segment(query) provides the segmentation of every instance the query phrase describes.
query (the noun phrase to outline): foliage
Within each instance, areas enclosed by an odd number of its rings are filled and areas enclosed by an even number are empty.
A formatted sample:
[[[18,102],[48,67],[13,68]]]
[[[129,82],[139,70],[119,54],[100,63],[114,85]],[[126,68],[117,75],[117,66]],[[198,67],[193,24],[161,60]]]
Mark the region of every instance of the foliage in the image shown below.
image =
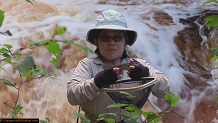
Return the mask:
[[[4,18],[4,14],[5,12],[1,10],[0,11],[0,26],[1,28]],[[0,32],[0,34],[11,36],[12,36],[11,32],[8,30],[4,32]]]
[[[205,18],[206,22],[206,26],[209,27],[218,27],[218,15],[211,15]],[[216,2],[214,3],[218,3],[218,0],[206,0],[208,1],[204,2],[202,6],[204,6],[209,3]]]
[[[39,120],[39,123],[50,123],[50,119],[48,117],[44,118],[47,120]]]
[[[32,53],[22,54],[19,52],[12,54],[12,50],[13,46],[9,44],[4,44],[2,49],[1,47],[0,52],[0,56],[1,56],[5,57],[0,62],[5,62],[12,65],[14,69],[19,70],[17,71],[21,74],[20,75],[27,78],[36,77],[38,77],[33,79],[38,79],[41,77],[46,76],[50,76],[50,74],[45,72],[45,69],[41,67],[36,66],[34,62],[34,59],[31,54]],[[170,108],[178,104],[180,98],[176,96],[172,93],[167,93],[165,99],[169,104],[169,108],[166,111],[156,114],[152,112],[145,112],[132,105],[128,104],[120,104],[118,103],[110,105],[106,108],[123,108],[127,111],[132,113],[127,114],[111,113],[100,114],[99,116],[99,120],[104,120],[108,122],[109,123],[113,123],[115,122],[113,118],[103,118],[106,116],[111,116],[115,117],[119,115],[123,117],[124,118],[128,118],[130,119],[137,115],[142,114],[146,118],[149,123],[155,123],[159,122],[164,114],[169,112],[179,114],[174,111]],[[87,47],[77,44],[74,41],[70,40],[61,40],[61,41],[53,39],[43,40],[45,41],[33,42],[29,44],[36,47],[43,46],[48,50],[52,57],[51,63],[58,67],[58,59],[60,58],[61,50],[59,43],[58,45],[59,42],[63,43],[67,43],[78,47],[88,52],[94,53],[93,52],[93,51]],[[6,103],[5,104],[13,109],[12,114],[13,117],[17,115],[21,111],[23,107],[22,106],[17,104],[18,99],[19,95],[19,91],[23,83],[27,82],[28,81],[23,81],[21,77],[21,83],[19,87],[14,83],[4,79],[0,79],[0,82],[7,86],[14,87],[18,92],[18,96],[16,100],[15,106],[11,106]],[[213,15],[205,18],[207,22],[206,26],[213,28],[218,26],[218,17],[217,15]],[[66,27],[61,27],[57,26],[55,30],[54,35],[53,37],[57,35],[61,35],[65,33],[67,29]],[[216,47],[215,49],[211,49],[212,54],[211,55],[211,61],[218,59],[218,50]],[[81,114],[79,113],[75,113],[76,116],[81,118],[86,123],[90,123],[90,120],[85,117]],[[0,10],[0,26],[1,28],[4,18],[4,11]],[[8,30],[4,32],[0,32],[0,34],[11,36],[12,36],[11,32]],[[47,117],[46,116],[45,120],[41,120],[38,122],[43,123],[47,123],[51,120]],[[203,5],[203,6],[209,3],[214,2],[218,2],[217,0],[207,0]],[[127,94],[129,98],[134,98],[134,96],[129,94],[125,92],[119,92],[122,94]],[[7,70],[1,66],[0,65],[0,69],[6,72]],[[34,3],[30,0],[25,0],[28,2],[32,4]],[[132,123],[136,121],[132,120]],[[218,100],[218,98],[215,99]]]
[[[212,15],[205,18],[205,19],[207,23],[206,26],[212,28],[210,27],[217,28],[218,28],[218,15]],[[209,59],[210,57],[210,62],[212,62],[216,60],[218,60],[218,47],[214,47],[216,48],[211,48],[210,50]],[[218,3],[218,0],[206,0],[208,1],[204,2],[203,6],[209,3],[216,2],[214,3]],[[218,102],[218,98],[217,96],[214,100],[217,102]]]
[[[0,28],[2,24],[4,19],[4,11],[0,10]]]
[[[30,1],[32,0],[25,0],[28,2],[32,4],[33,6],[33,2],[31,2],[35,0]]]
[[[218,2],[218,0],[208,0],[204,2],[202,6],[204,6],[209,3],[216,2]]]
[[[217,28],[218,26],[218,15],[211,15],[205,18],[206,24],[207,27],[212,28]],[[218,59],[218,47],[214,48],[211,48],[209,56],[211,62],[212,62]],[[204,2],[202,6],[205,6],[206,4],[213,3],[218,3],[218,0],[208,0]]]
[[[210,61],[212,62],[216,60],[217,58],[218,60],[218,48],[211,48],[210,51],[211,51],[209,55]]]
[[[18,104],[14,110],[13,109],[12,115],[13,117],[17,115],[21,110],[23,107],[19,105]]]
[[[90,123],[90,120],[83,115],[84,114],[78,113],[74,113],[75,116],[76,114],[76,116],[81,118],[82,119],[84,123]]]
[[[16,97],[14,106],[12,106],[4,102],[4,104],[12,109],[13,109],[11,115],[12,115],[12,119],[18,114],[22,111],[23,106],[19,105],[18,102],[20,94],[20,90],[23,84],[29,81],[29,80],[38,79],[42,77],[49,77],[53,74],[51,73],[46,73],[45,69],[42,67],[36,66],[34,59],[32,55],[32,50],[33,49],[41,46],[45,47],[51,55],[52,59],[53,60],[49,61],[57,67],[58,67],[58,60],[60,57],[61,53],[61,49],[59,43],[58,45],[59,42],[66,43],[73,45],[82,49],[88,52],[94,53],[92,50],[85,46],[78,44],[71,40],[65,40],[61,41],[55,40],[55,38],[54,37],[58,35],[62,35],[66,32],[67,28],[66,27],[56,26],[52,39],[44,40],[45,41],[33,42],[29,43],[30,46],[31,44],[32,49],[27,49],[23,48],[22,48],[14,53],[11,52],[13,52],[12,47],[13,49],[13,46],[9,44],[3,44],[1,49],[0,47],[0,57],[4,59],[0,59],[0,70],[4,70],[2,71],[6,72],[8,71],[3,67],[6,64],[10,64],[13,68],[14,70],[19,72],[20,78],[20,84],[16,85],[16,83],[10,81],[5,79],[0,79],[0,80],[4,85],[12,87],[16,89],[17,91],[17,97]],[[2,24],[4,19],[4,11],[0,10],[0,28]],[[0,34],[8,36],[12,36],[11,32],[8,30],[4,32],[0,32]],[[46,116],[45,120],[41,120],[38,122],[43,123],[49,123],[50,119]],[[25,0],[28,2],[32,4],[33,4],[31,0]],[[23,78],[28,78],[26,79]]]
[[[214,99],[216,103],[217,102],[218,103],[218,97]]]
[[[1,55],[4,59],[1,60],[1,62],[4,62],[8,64],[12,65],[13,69],[18,71],[20,75],[20,83],[21,84],[17,85],[13,82],[9,81],[10,80],[0,79],[0,80],[3,84],[8,86],[13,87],[17,90],[17,95],[18,93],[14,106],[8,105],[10,104],[4,103],[4,104],[13,109],[12,114],[11,114],[13,119],[23,108],[20,104],[19,106],[18,103],[19,93],[22,86],[22,84],[26,83],[29,80],[24,80],[23,77],[29,78],[37,76],[36,80],[37,79],[42,77],[45,76],[45,70],[36,66],[34,61],[30,52],[21,53],[20,51],[19,51],[14,54],[13,55],[12,50],[13,46],[9,44],[5,44],[0,50],[0,57]],[[2,66],[1,65],[1,69],[7,72]]]
[[[8,81],[10,80],[0,79],[0,80],[4,85],[13,87],[18,90],[17,91],[18,95],[14,106],[12,106],[4,102],[4,104],[13,109],[12,114],[12,118],[13,118],[22,111],[22,106],[18,104],[19,93],[20,89],[21,88],[23,83],[28,82],[22,79],[22,77],[30,78],[35,77],[37,77],[32,79],[38,79],[42,77],[46,77],[50,76],[50,74],[46,72],[44,68],[36,66],[34,59],[31,52],[26,52],[24,55],[21,50],[13,54],[12,51],[13,46],[9,44],[4,44],[2,49],[1,47],[0,52],[0,56],[3,56],[3,58],[0,62],[6,62],[7,64],[11,64],[15,70],[18,70],[21,79],[19,88],[16,84],[16,83]],[[48,50],[52,57],[51,63],[58,67],[58,60],[60,57],[61,53],[61,49],[59,43],[58,45],[59,42],[63,43],[67,43],[78,47],[88,52],[94,53],[92,50],[87,47],[75,43],[74,41],[70,40],[55,40],[54,36],[64,34],[68,28],[64,27],[56,26],[52,39],[45,40],[37,42],[32,42],[28,44],[35,47],[32,48],[43,46]],[[156,114],[152,112],[145,112],[132,105],[128,104],[122,104],[116,103],[118,104],[113,104],[108,106],[107,108],[120,108],[125,107],[124,109],[129,112],[132,112],[128,114],[116,113],[110,113],[100,114],[99,116],[99,120],[104,120],[108,122],[109,123],[115,123],[115,120],[112,118],[103,118],[106,116],[113,116],[115,117],[119,115],[123,117],[124,118],[129,118],[132,123],[136,123],[136,121],[132,118],[137,115],[141,114],[145,116],[148,121],[149,122],[158,123],[161,119],[161,115],[164,113]],[[178,99],[173,97],[172,93],[165,98],[168,100],[170,106],[174,106],[177,102],[178,104]],[[90,123],[90,120],[86,118],[86,117],[79,113],[75,113],[76,116],[81,118],[85,123]],[[4,11],[0,11],[0,26],[1,26],[4,19]],[[8,30],[4,32],[0,32],[0,34],[11,36],[13,36],[12,35],[9,30]],[[38,122],[43,123],[49,123],[50,119],[46,116],[45,120],[41,120]],[[134,96],[129,94],[125,92],[119,92],[122,94],[126,94],[130,98],[134,98]],[[0,69],[6,72],[8,71],[2,67],[4,66],[0,66]],[[29,0],[25,0],[28,2],[32,4],[34,4]]]
[[[139,109],[135,106],[131,104],[122,104],[118,103],[112,104],[106,107],[109,108],[121,108],[130,113],[125,114],[127,113],[108,113],[100,114],[98,117],[98,121],[105,121],[108,123],[115,123],[115,121],[113,117],[117,117],[120,116],[125,119],[129,119],[131,123],[137,123],[134,118],[135,116],[142,115],[146,118],[147,122],[148,123],[157,123],[161,121],[163,115],[167,114],[168,113],[174,113],[184,118],[186,118],[183,116],[171,109],[173,106],[177,105],[179,101],[179,97],[172,93],[167,93],[165,97],[165,99],[168,103],[169,106],[165,111],[157,113],[158,114],[151,112],[146,112],[141,109]],[[81,118],[82,119],[84,123],[90,123],[90,122],[85,116],[81,114],[75,113],[76,116]],[[129,96],[131,98],[132,98],[136,97],[126,92],[120,92],[120,94],[125,94]],[[110,118],[105,118],[105,117],[109,117]]]
[[[13,55],[12,50],[13,46],[9,44],[5,44],[4,43],[3,48],[0,49],[0,56],[1,56],[5,59],[0,60],[0,62],[4,62],[8,64],[12,65],[14,70],[18,70],[19,73],[21,77],[20,78],[20,85],[21,86],[17,87],[16,83],[9,81],[10,80],[0,79],[0,80],[4,85],[13,87],[17,90],[18,94],[16,101],[14,106],[11,106],[6,103],[4,103],[4,104],[13,109],[12,114],[12,118],[17,115],[21,111],[23,107],[20,105],[18,105],[18,100],[20,88],[21,88],[23,83],[27,82],[27,80],[25,81],[24,82],[22,77],[30,78],[35,77],[37,77],[32,79],[38,79],[42,77],[48,77],[52,75],[51,73],[46,73],[45,69],[41,67],[36,66],[31,52],[28,52],[22,53],[23,50],[18,51],[14,54]],[[44,46],[55,58],[52,59],[51,63],[55,65],[57,68],[58,62],[58,60],[60,56],[61,50],[59,45],[57,42],[59,41],[50,40],[46,40],[44,41],[39,42],[35,43],[32,43],[33,46]],[[40,123],[45,123],[50,122],[48,118],[45,119],[47,120],[40,120]],[[4,63],[1,67],[0,65],[0,69],[6,72],[7,72],[5,68],[3,68]],[[64,34],[58,32],[55,34]],[[87,49],[90,51],[92,51],[90,49],[86,48]],[[71,41],[65,41],[66,43]]]
[[[174,106],[178,104],[179,100],[179,97],[176,96],[172,93],[167,93],[165,97],[166,100],[170,106]]]
[[[218,15],[212,15],[205,18],[206,22],[207,20],[206,26],[209,27],[218,27]]]
[[[48,40],[45,40],[37,42],[30,42],[29,44],[33,46],[40,47],[38,46],[43,46],[49,51],[52,56],[52,60],[50,62],[56,66],[57,68],[58,66],[58,59],[60,58],[61,50],[60,45],[58,43],[60,42],[70,44],[80,48],[81,49],[91,53],[94,53],[91,49],[85,46],[83,46],[74,42],[73,40],[57,40],[56,41],[55,36],[59,35],[63,35],[66,31],[67,28],[64,26],[62,27],[57,25],[55,29],[54,36],[53,34],[52,39]]]
[[[3,82],[4,85],[15,87],[16,85],[16,83],[12,83],[9,81],[4,79],[0,79],[0,82]]]

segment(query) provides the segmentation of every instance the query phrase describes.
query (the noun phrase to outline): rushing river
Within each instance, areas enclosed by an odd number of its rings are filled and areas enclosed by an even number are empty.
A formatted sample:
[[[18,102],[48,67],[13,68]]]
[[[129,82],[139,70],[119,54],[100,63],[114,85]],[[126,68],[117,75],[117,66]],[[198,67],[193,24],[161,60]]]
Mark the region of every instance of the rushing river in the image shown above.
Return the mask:
[[[175,43],[175,37],[178,36],[178,32],[189,26],[181,23],[181,19],[185,19],[197,16],[206,9],[213,10],[217,10],[217,5],[209,5],[202,7],[204,0],[113,0],[34,0],[33,5],[23,0],[0,0],[0,9],[5,11],[5,19],[0,31],[10,30],[13,36],[8,36],[0,35],[0,45],[5,44],[12,44],[14,51],[22,47],[29,49],[28,42],[43,41],[41,40],[51,39],[56,25],[67,26],[67,33],[55,38],[62,39],[73,40],[94,50],[96,48],[85,42],[86,32],[91,28],[95,26],[95,21],[98,13],[103,10],[108,9],[114,9],[124,14],[130,28],[135,29],[138,33],[138,38],[136,42],[129,50],[138,57],[146,59],[155,67],[161,71],[171,79],[173,87],[173,92],[181,98],[179,105],[174,109],[187,118],[179,118],[173,115],[166,116],[162,122],[171,123],[218,123],[218,103],[212,101],[218,94],[217,90],[218,82],[210,76],[206,79],[200,80],[205,82],[201,87],[195,85],[201,76],[188,70],[193,69],[199,69],[192,65],[190,69],[186,69],[186,60],[190,59],[188,55],[195,51],[194,47],[190,47],[189,52],[184,55],[178,45],[180,43]],[[92,55],[76,47],[64,44],[60,44],[62,47],[62,51],[59,68],[57,70],[50,62],[50,56],[46,49],[42,48],[33,49],[33,55],[37,65],[45,67],[47,71],[54,71],[58,76],[54,78],[44,78],[37,80],[31,80],[23,85],[19,99],[19,104],[23,105],[22,113],[18,117],[45,119],[47,117],[54,123],[74,123],[76,118],[73,113],[77,112],[78,107],[69,105],[66,96],[66,86],[71,74],[70,69],[74,68],[80,59],[88,55]],[[10,87],[7,87],[0,83],[0,117],[11,117],[11,109],[4,104],[4,102],[13,105],[15,99],[17,95],[16,90]],[[6,65],[7,73],[0,71],[0,77],[19,83],[20,79],[17,72],[14,72],[11,67]],[[204,64],[205,71],[210,71],[209,63],[203,62],[208,60],[204,52],[197,52],[202,56],[200,60],[193,58],[195,62]],[[159,111],[163,108],[159,105],[154,97],[150,95],[150,105],[153,111]],[[202,39],[201,46],[204,47],[208,38],[204,35],[200,35]],[[195,76],[195,79],[187,79],[187,75]]]

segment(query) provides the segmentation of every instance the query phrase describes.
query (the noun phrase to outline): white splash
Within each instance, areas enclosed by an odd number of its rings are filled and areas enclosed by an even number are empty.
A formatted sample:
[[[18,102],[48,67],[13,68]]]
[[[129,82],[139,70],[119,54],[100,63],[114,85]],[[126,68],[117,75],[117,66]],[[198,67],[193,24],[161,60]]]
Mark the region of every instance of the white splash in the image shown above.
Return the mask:
[[[193,0],[188,0],[187,5],[179,4],[157,4],[165,1],[161,0],[155,0],[157,1],[149,0],[129,0],[126,4],[128,5],[120,6],[116,5],[117,3],[121,4],[125,2],[121,2],[110,0],[101,0],[101,2],[105,2],[109,4],[97,4],[100,0],[54,0],[50,1],[44,0],[34,0],[38,2],[43,2],[57,8],[59,14],[55,15],[49,15],[44,20],[22,23],[12,20],[17,18],[9,15],[6,16],[5,21],[0,31],[10,30],[14,36],[10,37],[1,35],[0,44],[4,44],[8,43],[12,44],[15,50],[21,47],[19,44],[23,39],[31,37],[31,40],[37,41],[41,40],[40,35],[44,35],[44,39],[50,39],[52,34],[52,30],[55,24],[66,26],[67,30],[70,34],[66,37],[61,37],[64,38],[71,39],[76,36],[79,40],[84,41],[86,36],[86,32],[91,28],[95,26],[95,20],[97,16],[96,11],[100,11],[108,9],[114,9],[123,13],[127,20],[129,28],[135,29],[138,33],[138,38],[135,44],[130,49],[140,57],[148,60],[153,66],[161,71],[171,79],[173,87],[173,92],[177,94],[181,91],[184,86],[185,78],[183,74],[185,70],[179,66],[178,60],[181,60],[181,55],[174,42],[174,38],[177,34],[178,31],[184,29],[186,26],[179,23],[180,17],[185,19],[194,15],[197,15],[199,11],[204,9],[201,6],[204,0],[197,1]],[[24,103],[29,107],[23,112],[28,117],[35,117],[29,110],[36,109],[37,115],[41,114],[42,115],[37,117],[43,118],[46,113],[45,111],[41,112],[41,108],[31,106],[36,105],[40,105],[47,100],[51,100],[50,104],[60,108],[62,107],[57,106],[67,102],[66,95],[66,91],[67,81],[70,75],[66,75],[59,71],[58,78],[54,81],[50,80],[45,80],[37,82],[37,88],[33,88],[37,92],[38,96],[43,95],[40,102],[37,101],[29,103]],[[173,25],[167,26],[160,26],[152,17],[152,12],[155,10],[160,10],[170,15],[173,19]],[[146,14],[150,16],[151,20],[143,20],[139,15]],[[188,103],[194,107],[197,100]],[[151,29],[148,25],[144,24],[147,23],[158,30]],[[48,59],[37,62],[49,62]],[[201,99],[204,94],[201,94],[198,99]],[[43,107],[47,110],[53,106],[48,107]],[[57,102],[61,100],[61,102],[52,104],[51,102]],[[190,117],[194,109],[189,112]],[[59,96],[57,98],[50,99],[54,96]],[[94,51],[94,47],[90,46]],[[187,100],[183,100],[184,104]],[[209,6],[205,7],[209,9]]]

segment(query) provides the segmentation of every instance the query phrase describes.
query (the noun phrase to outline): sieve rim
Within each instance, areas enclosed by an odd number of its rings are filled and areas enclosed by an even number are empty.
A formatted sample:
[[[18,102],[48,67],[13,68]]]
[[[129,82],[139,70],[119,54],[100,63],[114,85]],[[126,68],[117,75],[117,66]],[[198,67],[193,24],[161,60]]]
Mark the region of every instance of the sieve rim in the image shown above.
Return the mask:
[[[145,84],[134,87],[128,88],[102,88],[103,91],[108,92],[112,92],[127,91],[135,91],[143,89],[149,87],[154,84],[156,83],[157,79],[156,77],[143,77],[139,79],[142,81],[143,81],[152,79],[154,79],[149,82],[145,83]],[[117,84],[118,83],[122,83],[132,81],[134,81],[130,79],[130,78],[128,79],[119,80],[115,83]]]

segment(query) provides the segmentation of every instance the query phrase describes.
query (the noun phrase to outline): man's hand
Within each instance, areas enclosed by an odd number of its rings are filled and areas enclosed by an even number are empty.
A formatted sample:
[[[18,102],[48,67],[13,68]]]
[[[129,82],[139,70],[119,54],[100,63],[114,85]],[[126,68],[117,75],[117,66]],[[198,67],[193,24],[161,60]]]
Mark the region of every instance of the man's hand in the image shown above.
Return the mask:
[[[106,69],[102,71],[95,75],[94,80],[95,83],[98,88],[102,88],[102,87],[110,85],[116,83],[117,80],[120,79],[123,72],[119,70],[120,69],[116,67],[114,68]]]
[[[133,59],[131,59],[130,62],[135,62],[135,65],[130,65],[129,68],[130,68],[127,73],[128,73],[129,77],[133,80],[138,80],[142,77],[148,77],[150,73],[149,74],[149,69],[141,64],[137,61]]]

